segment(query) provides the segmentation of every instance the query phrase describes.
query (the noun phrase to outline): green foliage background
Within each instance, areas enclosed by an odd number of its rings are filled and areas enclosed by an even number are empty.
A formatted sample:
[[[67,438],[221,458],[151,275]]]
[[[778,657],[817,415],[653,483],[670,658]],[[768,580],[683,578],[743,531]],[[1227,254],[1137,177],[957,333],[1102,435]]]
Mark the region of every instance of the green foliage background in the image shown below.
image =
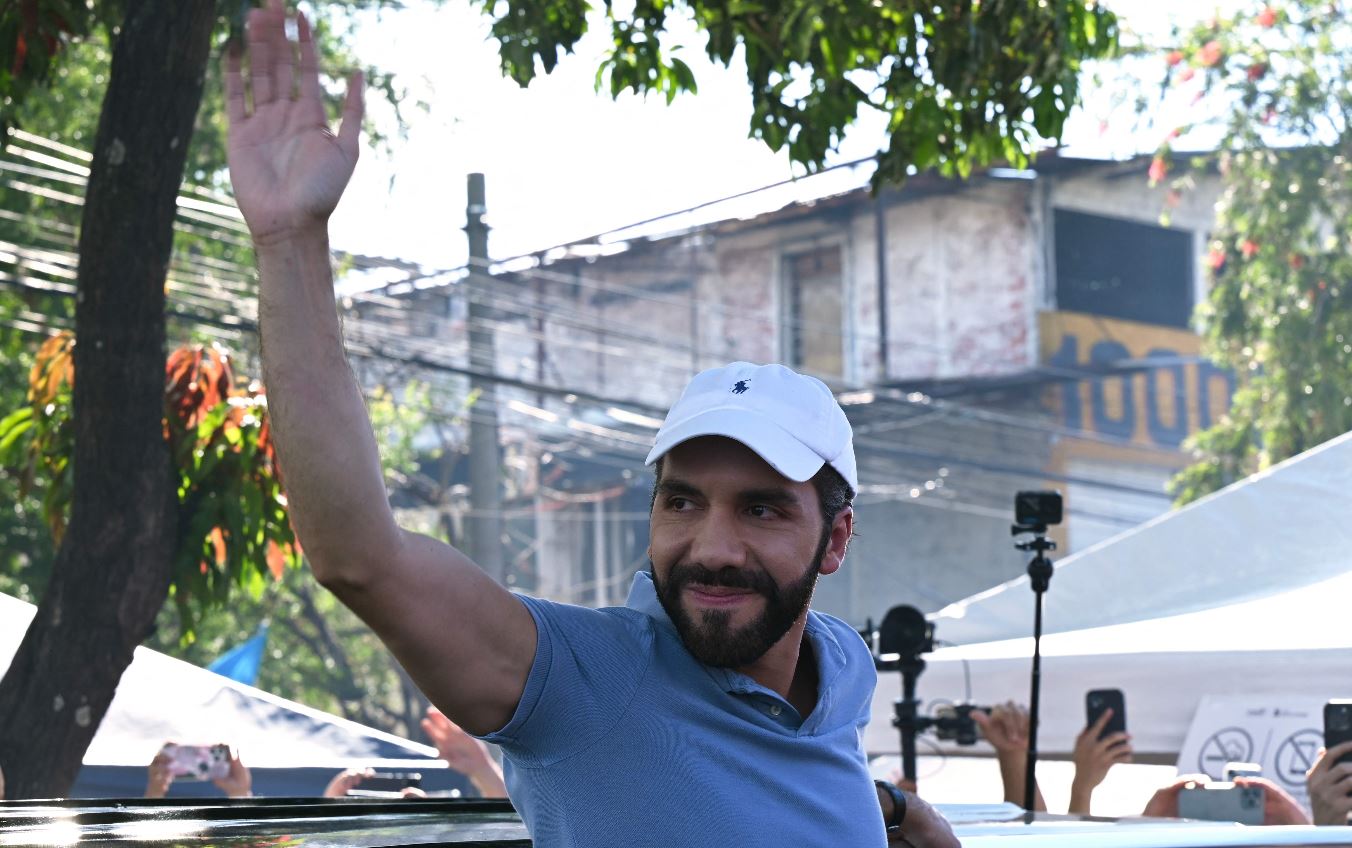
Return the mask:
[[[397,733],[416,736],[423,701],[376,638],[301,569],[288,569],[279,582],[259,582],[257,569],[235,568],[251,591],[213,592],[184,607],[168,602],[147,645],[203,666],[252,635],[262,620],[270,619],[269,661],[264,663],[259,685],[284,696]],[[59,52],[40,74],[22,81],[0,73],[0,94],[11,95],[0,114],[6,125],[76,149],[87,149],[95,134],[111,56],[110,41],[121,3],[93,3],[81,27],[62,33]],[[8,168],[0,171],[0,243],[40,250],[75,251],[81,205],[58,195],[83,193],[77,181],[60,184],[61,170],[8,156],[6,161],[43,170],[42,178]],[[21,487],[18,468],[0,468],[0,504],[13,505],[0,509],[0,590],[33,603],[41,598],[56,554],[51,534],[42,517],[42,499],[51,491],[39,474],[33,486]],[[73,299],[64,294],[37,291],[0,269],[0,410],[8,412],[25,407],[29,373],[45,327],[54,330],[73,323]],[[206,269],[248,294],[255,285],[252,250],[241,233],[179,221],[171,279]],[[187,165],[184,190],[205,197],[227,190],[224,114],[218,64],[212,62]],[[336,112],[340,77],[357,62],[340,44],[360,11],[398,6],[389,0],[323,0],[310,6],[324,67],[334,72],[328,84]],[[406,467],[412,438],[425,422],[387,394],[373,403],[373,411],[389,422],[385,432],[397,467]],[[394,126],[367,125],[368,135],[379,146],[403,130],[410,103],[390,75],[377,69],[366,69],[371,86],[394,106]],[[170,345],[206,341],[192,314],[169,320]],[[224,14],[219,34],[222,45],[235,22]],[[33,183],[51,187],[55,178],[60,188],[56,193],[30,190]],[[0,9],[0,37],[4,37],[7,11]],[[239,351],[246,369],[254,351]],[[227,590],[229,581],[213,584]]]
[[[1211,289],[1197,315],[1209,355],[1241,376],[1229,416],[1190,442],[1196,461],[1175,478],[1171,490],[1179,502],[1188,502],[1352,429],[1352,21],[1345,3],[1326,0],[1289,0],[1282,2],[1246,4],[1230,18],[1218,17],[1181,33],[1167,58],[1175,81],[1202,75],[1205,97],[1221,105],[1218,122],[1224,134],[1216,155],[1198,164],[1219,170],[1224,187],[1210,250]]]

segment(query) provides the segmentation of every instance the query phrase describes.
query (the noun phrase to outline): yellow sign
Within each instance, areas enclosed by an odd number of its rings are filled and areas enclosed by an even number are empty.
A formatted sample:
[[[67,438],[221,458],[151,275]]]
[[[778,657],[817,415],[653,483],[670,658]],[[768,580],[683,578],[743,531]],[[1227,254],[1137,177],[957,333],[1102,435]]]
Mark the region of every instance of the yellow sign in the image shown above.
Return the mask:
[[[1201,359],[1201,338],[1186,330],[1068,312],[1045,312],[1040,315],[1041,362],[1053,370],[1057,383],[1050,393],[1053,407],[1064,426],[1137,445],[1176,451],[1187,436],[1209,427],[1228,411],[1235,383],[1233,374]]]

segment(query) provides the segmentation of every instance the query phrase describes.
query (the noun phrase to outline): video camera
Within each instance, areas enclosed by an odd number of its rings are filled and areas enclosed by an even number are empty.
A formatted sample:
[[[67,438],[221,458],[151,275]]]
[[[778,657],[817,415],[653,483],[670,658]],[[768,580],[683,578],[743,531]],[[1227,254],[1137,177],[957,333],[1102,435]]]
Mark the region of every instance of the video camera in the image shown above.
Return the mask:
[[[968,703],[944,705],[936,709],[934,715],[921,715],[915,693],[916,681],[926,665],[921,656],[935,650],[934,626],[918,608],[902,604],[889,610],[875,632],[871,619],[861,634],[872,649],[876,670],[901,672],[903,679],[903,697],[896,702],[893,723],[900,733],[904,776],[911,780],[915,779],[915,740],[918,734],[931,731],[942,741],[952,741],[961,746],[974,745],[980,736],[973,714],[978,711],[989,713],[991,708]]]
[[[934,716],[928,719],[932,724],[936,736],[939,740],[955,742],[958,746],[970,746],[975,744],[980,737],[979,729],[973,717],[973,713],[980,712],[989,715],[991,708],[968,703],[945,704],[935,707]]]

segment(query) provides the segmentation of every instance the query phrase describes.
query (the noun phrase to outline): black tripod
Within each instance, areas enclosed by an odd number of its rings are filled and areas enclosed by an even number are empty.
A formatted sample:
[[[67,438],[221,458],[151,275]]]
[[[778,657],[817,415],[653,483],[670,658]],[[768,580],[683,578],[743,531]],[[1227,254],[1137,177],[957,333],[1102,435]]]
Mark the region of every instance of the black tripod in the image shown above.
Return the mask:
[[[913,787],[917,779],[916,752],[916,735],[931,723],[919,715],[919,702],[916,696],[917,679],[927,664],[918,656],[909,656],[898,661],[894,668],[902,673],[903,690],[902,697],[894,702],[895,713],[893,723],[899,730],[902,758],[902,775]]]
[[[1028,573],[1035,596],[1034,647],[1031,676],[1031,690],[1029,706],[1029,735],[1025,782],[1024,807],[1026,811],[1026,821],[1031,823],[1033,819],[1036,793],[1035,772],[1037,753],[1041,677],[1040,660],[1040,641],[1042,630],[1043,597],[1048,588],[1053,572],[1053,565],[1046,553],[1056,549],[1056,543],[1046,537],[1046,525],[1015,525],[1012,529],[1015,534],[1031,532],[1035,535],[1030,541],[1016,543],[1016,549],[1023,551],[1032,551],[1034,555],[1028,566]]]

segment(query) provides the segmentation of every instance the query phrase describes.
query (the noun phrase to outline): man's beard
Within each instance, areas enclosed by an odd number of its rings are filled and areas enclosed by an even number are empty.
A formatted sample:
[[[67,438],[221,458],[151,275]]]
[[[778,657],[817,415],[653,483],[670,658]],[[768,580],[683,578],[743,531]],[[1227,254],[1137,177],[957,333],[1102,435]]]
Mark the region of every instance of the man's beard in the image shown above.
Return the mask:
[[[657,596],[687,648],[696,659],[707,665],[722,668],[738,668],[747,666],[761,657],[788,632],[810,603],[829,537],[828,528],[811,563],[802,576],[786,587],[779,587],[764,570],[754,567],[726,567],[714,571],[699,564],[676,564],[664,581],[658,582],[655,568],[651,572]],[[732,610],[704,609],[693,615],[681,604],[683,590],[690,585],[704,585],[748,589],[764,598],[765,608],[754,620],[736,629],[731,626]]]

